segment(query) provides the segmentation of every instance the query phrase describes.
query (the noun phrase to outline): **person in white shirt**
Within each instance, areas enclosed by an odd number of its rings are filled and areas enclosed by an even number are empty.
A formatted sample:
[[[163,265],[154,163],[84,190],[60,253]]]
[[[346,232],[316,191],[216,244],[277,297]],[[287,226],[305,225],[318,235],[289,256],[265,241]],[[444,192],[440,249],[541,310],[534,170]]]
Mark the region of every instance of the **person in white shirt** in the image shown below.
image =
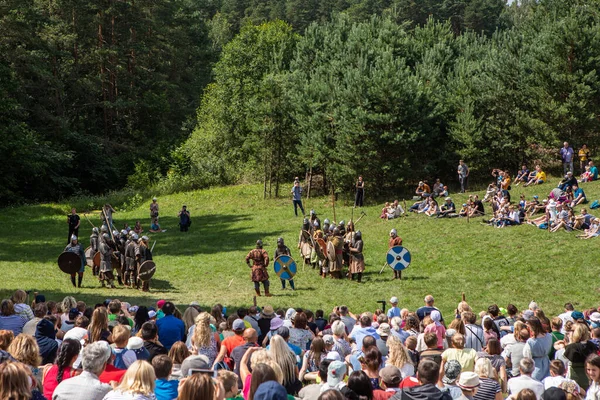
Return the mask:
[[[550,376],[545,378],[542,382],[544,385],[545,390],[546,390],[552,387],[558,387],[564,382],[571,382],[576,386],[578,393],[580,390],[579,385],[574,381],[570,379],[566,378],[566,369],[564,363],[560,360],[553,360],[550,365]]]
[[[570,303],[565,303],[564,308],[565,312],[557,316],[563,321],[562,329],[561,327],[561,333],[564,334],[566,333],[565,326],[567,321],[573,321],[573,319],[571,315],[574,310],[574,306]]]
[[[543,384],[531,377],[535,367],[534,361],[530,358],[524,358],[520,361],[519,366],[520,376],[508,380],[508,385],[509,399],[516,399],[518,393],[524,389],[530,389],[535,393],[538,400],[540,400],[545,389]]]

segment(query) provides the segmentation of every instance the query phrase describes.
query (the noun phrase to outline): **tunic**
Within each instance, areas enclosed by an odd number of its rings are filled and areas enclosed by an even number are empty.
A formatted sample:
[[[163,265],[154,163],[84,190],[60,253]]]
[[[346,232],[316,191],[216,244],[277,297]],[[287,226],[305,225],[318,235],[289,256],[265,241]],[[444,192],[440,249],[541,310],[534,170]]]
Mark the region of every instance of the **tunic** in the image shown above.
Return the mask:
[[[135,270],[135,261],[137,249],[137,244],[133,241],[129,241],[125,249],[125,255],[127,270],[131,271]]]
[[[364,257],[362,253],[363,249],[363,240],[356,240],[353,247],[350,248],[351,256],[350,273],[354,274],[355,273],[360,273],[364,272],[365,268]]]
[[[85,271],[86,259],[85,253],[83,248],[78,242],[75,246],[71,243],[70,243],[65,247],[64,251],[67,252],[71,252],[76,254],[80,257],[81,261],[81,267],[79,271],[78,272],[82,273]]]
[[[343,239],[339,236],[335,236],[330,239],[332,243],[335,248],[336,260],[334,261],[329,261],[330,272],[336,272],[342,270],[342,259],[343,261],[342,255],[344,243]]]
[[[113,279],[112,268],[112,259],[113,251],[111,247],[106,243],[102,242],[99,249],[100,253],[101,260],[100,265],[100,279],[102,280],[109,279]]]
[[[402,240],[400,237],[396,236],[395,238],[390,238],[389,243],[389,248],[391,248],[397,246],[401,246],[402,244]]]
[[[269,258],[268,254],[265,250],[261,249],[252,249],[248,254],[245,259],[247,264],[249,260],[253,260],[251,276],[251,280],[254,282],[263,282],[269,279],[268,273],[266,269],[269,263]]]

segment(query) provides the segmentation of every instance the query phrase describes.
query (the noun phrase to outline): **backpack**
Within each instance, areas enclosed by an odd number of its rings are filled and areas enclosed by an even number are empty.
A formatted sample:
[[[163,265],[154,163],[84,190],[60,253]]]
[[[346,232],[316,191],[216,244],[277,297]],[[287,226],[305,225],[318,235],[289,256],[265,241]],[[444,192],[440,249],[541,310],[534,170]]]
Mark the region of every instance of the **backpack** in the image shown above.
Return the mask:
[[[539,225],[538,228],[541,229],[548,229],[548,225],[547,223],[543,223]]]
[[[600,202],[598,200],[594,200],[596,201],[593,201],[589,208],[591,209],[595,209],[600,208]]]

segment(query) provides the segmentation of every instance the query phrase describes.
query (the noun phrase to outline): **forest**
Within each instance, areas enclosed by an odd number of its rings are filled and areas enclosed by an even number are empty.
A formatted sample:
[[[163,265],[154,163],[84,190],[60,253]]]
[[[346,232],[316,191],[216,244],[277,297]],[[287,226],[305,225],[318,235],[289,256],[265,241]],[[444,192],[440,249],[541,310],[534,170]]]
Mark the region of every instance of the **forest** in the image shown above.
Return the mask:
[[[491,168],[515,169],[522,163],[540,163],[550,170],[557,164],[557,149],[565,139],[577,148],[585,142],[594,154],[600,143],[599,126],[600,2],[577,0],[521,0],[508,4],[503,0],[125,0],[76,1],[0,0],[0,183],[0,205],[55,200],[75,195],[101,194],[127,187],[161,193],[243,182],[264,182],[265,195],[281,196],[280,185],[308,172],[322,178],[326,190],[345,191],[361,173],[375,194],[400,190],[422,178],[454,179],[458,158],[465,159],[475,178],[487,176]]]

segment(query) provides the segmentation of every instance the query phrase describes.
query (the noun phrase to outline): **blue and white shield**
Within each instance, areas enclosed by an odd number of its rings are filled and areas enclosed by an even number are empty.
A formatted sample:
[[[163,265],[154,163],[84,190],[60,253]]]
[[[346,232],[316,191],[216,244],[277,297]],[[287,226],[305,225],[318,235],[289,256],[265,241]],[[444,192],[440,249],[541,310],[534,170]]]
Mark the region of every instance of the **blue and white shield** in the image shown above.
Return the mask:
[[[390,248],[387,254],[386,261],[389,266],[393,269],[397,271],[401,271],[408,268],[411,262],[411,255],[409,251],[405,248],[401,246],[395,246]]]
[[[289,280],[293,279],[297,271],[297,265],[293,258],[287,255],[283,255],[276,258],[273,264],[275,273],[282,279]]]

